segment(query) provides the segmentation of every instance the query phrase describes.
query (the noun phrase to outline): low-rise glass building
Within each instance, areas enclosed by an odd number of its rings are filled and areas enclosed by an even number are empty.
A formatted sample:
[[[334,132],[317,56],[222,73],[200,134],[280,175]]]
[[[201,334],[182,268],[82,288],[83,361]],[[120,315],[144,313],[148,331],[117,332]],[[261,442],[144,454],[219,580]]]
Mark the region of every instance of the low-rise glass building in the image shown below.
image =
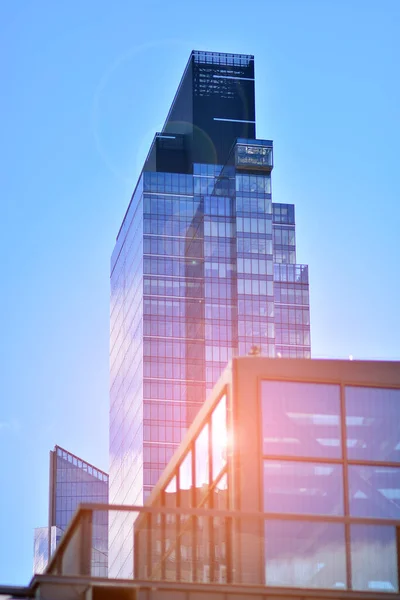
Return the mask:
[[[99,469],[61,447],[56,445],[50,453],[49,502],[49,523],[47,527],[34,528],[34,556],[33,573],[43,573],[51,557],[54,553],[72,517],[80,504],[90,502],[108,504],[108,474]],[[107,576],[108,568],[108,512],[97,512],[93,521],[92,570],[94,575]]]
[[[171,514],[163,512],[155,519],[142,513],[135,523],[135,578],[186,582],[258,584],[273,587],[388,592],[398,592],[400,509],[400,363],[358,361],[267,359],[259,357],[233,358],[199,413],[149,498],[148,506],[172,509]],[[173,509],[198,509],[200,516],[183,516]],[[204,509],[213,511],[210,519]]]

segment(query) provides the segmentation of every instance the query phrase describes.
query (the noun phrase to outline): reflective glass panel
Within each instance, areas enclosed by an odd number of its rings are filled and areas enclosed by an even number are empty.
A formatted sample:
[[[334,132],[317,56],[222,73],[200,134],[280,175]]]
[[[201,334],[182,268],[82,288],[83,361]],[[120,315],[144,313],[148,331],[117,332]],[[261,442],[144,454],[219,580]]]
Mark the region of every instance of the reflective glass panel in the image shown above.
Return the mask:
[[[180,490],[186,489],[190,489],[192,485],[192,453],[190,450],[182,462],[180,468]]]
[[[349,487],[350,515],[360,517],[391,518],[396,519],[400,519],[400,468],[373,466],[361,466],[349,465]]]
[[[201,498],[202,496],[208,492],[209,484],[209,446],[208,442],[209,436],[209,428],[207,423],[202,429],[195,442],[195,461],[196,473],[197,503]]]
[[[351,531],[352,588],[356,590],[381,591],[398,591],[397,570],[396,531],[394,527],[370,525],[351,525]]]
[[[176,477],[173,477],[167,486],[165,490],[165,506],[172,507],[176,507],[177,505],[177,492]]]
[[[348,455],[349,459],[400,462],[400,390],[360,387],[345,387],[346,411],[346,428]]]
[[[343,515],[343,500],[342,469],[341,465],[330,464],[305,463],[285,461],[266,461],[264,463],[264,510],[268,512],[324,515]]]
[[[266,585],[318,588],[346,588],[346,582],[345,545],[344,528],[342,524],[304,522],[300,521],[266,521],[265,531]]]
[[[227,461],[227,431],[226,408],[226,397],[223,396],[213,411],[211,419],[212,433],[212,465],[213,479],[215,480]]]
[[[335,385],[275,381],[262,381],[262,410],[263,454],[314,457],[341,458],[340,407],[340,387]]]

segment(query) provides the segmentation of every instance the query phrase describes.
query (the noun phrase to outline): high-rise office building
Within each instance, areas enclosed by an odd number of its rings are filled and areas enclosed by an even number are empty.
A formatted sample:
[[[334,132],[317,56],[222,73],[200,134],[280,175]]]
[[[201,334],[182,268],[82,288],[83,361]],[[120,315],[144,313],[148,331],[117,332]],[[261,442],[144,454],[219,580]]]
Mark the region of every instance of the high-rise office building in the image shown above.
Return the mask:
[[[60,447],[56,446],[50,453],[49,513],[49,522],[48,527],[36,528],[34,532],[34,573],[40,573],[44,571],[62,536],[79,504],[84,503],[108,503],[108,475],[104,472]],[[92,566],[94,574],[101,576],[107,576],[108,558],[108,515],[99,511],[96,515],[93,525],[93,533]]]
[[[294,205],[272,203],[271,176],[273,165],[273,141],[255,139],[254,56],[193,51],[191,55],[162,131],[156,134],[118,234],[111,262],[111,320],[110,499],[112,503],[140,504],[146,499],[224,367],[233,356],[256,353],[266,356],[310,357],[310,327],[307,265],[296,265]],[[124,547],[131,548],[132,523],[115,516],[110,523],[110,574],[130,576],[132,557]]]

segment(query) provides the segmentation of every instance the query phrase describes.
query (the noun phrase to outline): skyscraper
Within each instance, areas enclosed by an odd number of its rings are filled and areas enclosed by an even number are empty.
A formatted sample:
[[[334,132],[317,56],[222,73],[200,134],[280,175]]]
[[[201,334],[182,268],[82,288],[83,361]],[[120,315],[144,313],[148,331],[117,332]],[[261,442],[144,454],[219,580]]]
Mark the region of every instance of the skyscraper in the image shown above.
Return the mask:
[[[271,203],[271,173],[273,166],[273,141],[255,139],[254,56],[193,51],[161,133],[156,134],[118,234],[111,262],[111,316],[110,501],[114,503],[141,504],[149,494],[210,390],[231,357],[256,351],[266,356],[310,357],[310,330],[308,284],[308,266],[296,264],[294,205]],[[132,524],[127,517],[115,516],[110,522],[110,575],[130,576],[132,563],[131,550],[124,550],[124,541],[132,538]]]
[[[34,534],[34,573],[42,573],[56,548],[74,513],[80,503],[108,503],[108,475],[104,472],[60,447],[56,446],[50,453],[49,513],[49,526],[36,528]],[[92,566],[94,574],[100,576],[106,576],[108,563],[108,515],[99,511],[95,516],[92,557]]]

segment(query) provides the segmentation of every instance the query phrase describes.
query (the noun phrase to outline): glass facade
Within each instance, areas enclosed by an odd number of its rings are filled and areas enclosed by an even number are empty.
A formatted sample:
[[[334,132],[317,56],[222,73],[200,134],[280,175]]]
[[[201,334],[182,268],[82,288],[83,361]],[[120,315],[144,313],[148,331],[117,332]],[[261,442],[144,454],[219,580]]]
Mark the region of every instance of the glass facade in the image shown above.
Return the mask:
[[[33,569],[33,573],[40,574],[44,572],[48,563],[49,555],[49,527],[40,527],[34,529],[34,550]]]
[[[175,581],[178,576],[179,581],[226,582],[227,557],[226,553],[227,531],[217,519],[178,517],[169,513],[158,516],[156,522],[151,523],[151,533],[149,541],[148,523],[140,522],[134,525],[136,551],[135,568],[135,578],[159,578]],[[228,434],[228,408],[227,397],[223,393],[198,428],[167,481],[160,488],[152,505],[169,508],[201,508],[224,510],[231,508],[231,504],[228,494],[228,484],[232,471],[227,460],[229,451],[232,447],[231,438]]]
[[[332,384],[277,381],[262,381],[261,397],[264,511],[272,515],[265,521],[265,563],[267,584],[272,585],[336,588],[375,591],[398,591],[397,562],[397,543],[400,520],[400,462],[398,452],[400,444],[400,389],[393,389]],[[336,518],[324,522],[324,515]],[[290,515],[290,520],[283,519],[283,514]]]
[[[50,452],[50,494],[49,527],[35,528],[34,549],[34,570],[40,568],[44,569],[55,550],[61,538],[80,503],[93,503],[108,504],[108,475],[90,464],[56,445],[54,451]],[[92,567],[92,575],[107,576],[108,568],[108,512],[96,511],[92,525],[93,530]]]
[[[307,266],[295,264],[294,210],[292,205],[273,205],[271,193],[271,171],[273,167],[273,146],[271,141],[250,139],[255,132],[253,57],[249,56],[193,52],[162,133],[157,134],[121,227],[111,261],[111,334],[110,351],[111,387],[110,429],[110,502],[122,504],[141,504],[147,498],[229,359],[255,350],[265,356],[310,357],[310,329]],[[133,524],[129,516],[117,516],[110,524],[110,567],[116,576],[131,576],[133,551],[122,551],[123,540],[131,537]],[[175,123],[190,119],[190,135],[173,127]],[[214,149],[203,144],[200,128],[214,144]],[[168,165],[169,172],[160,171],[160,165]],[[180,116],[191,105],[191,112]]]

